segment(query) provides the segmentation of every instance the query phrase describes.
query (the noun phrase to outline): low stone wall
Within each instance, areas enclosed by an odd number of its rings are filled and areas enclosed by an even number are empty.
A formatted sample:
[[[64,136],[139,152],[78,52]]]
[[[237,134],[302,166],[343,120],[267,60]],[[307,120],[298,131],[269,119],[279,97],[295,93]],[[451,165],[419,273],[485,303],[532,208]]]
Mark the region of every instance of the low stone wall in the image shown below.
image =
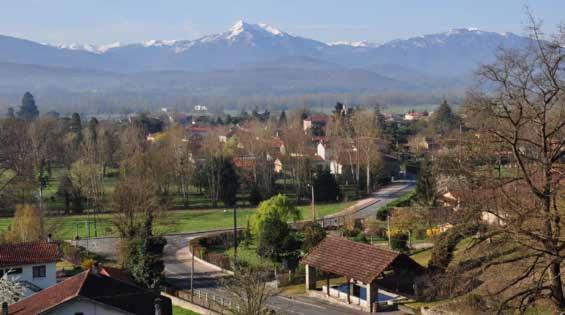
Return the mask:
[[[173,305],[177,306],[181,308],[190,310],[199,314],[206,315],[219,315],[221,314],[197,305],[181,299],[168,294],[164,292],[161,293],[161,294],[171,299]]]

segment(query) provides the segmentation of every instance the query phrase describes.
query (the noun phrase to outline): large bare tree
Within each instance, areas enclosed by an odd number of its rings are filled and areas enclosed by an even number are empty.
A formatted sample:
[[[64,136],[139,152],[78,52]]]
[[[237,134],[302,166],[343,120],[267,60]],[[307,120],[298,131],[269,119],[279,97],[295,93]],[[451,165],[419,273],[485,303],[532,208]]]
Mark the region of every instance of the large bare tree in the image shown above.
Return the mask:
[[[465,110],[466,126],[471,129],[462,141],[458,141],[457,148],[444,156],[444,172],[459,179],[461,191],[459,195],[462,211],[474,211],[477,224],[485,224],[486,229],[467,251],[465,270],[469,267],[477,272],[473,277],[474,287],[485,297],[491,310],[500,313],[507,313],[517,309],[522,313],[540,301],[550,302],[557,310],[565,311],[565,296],[563,290],[562,264],[564,259],[565,239],[562,231],[565,208],[563,199],[565,127],[565,32],[562,28],[556,36],[549,38],[542,36],[538,23],[531,19],[531,46],[524,50],[501,50],[495,62],[482,67],[479,74],[484,87],[470,93]],[[460,223],[469,225],[469,221]],[[472,251],[481,247],[481,251]]]

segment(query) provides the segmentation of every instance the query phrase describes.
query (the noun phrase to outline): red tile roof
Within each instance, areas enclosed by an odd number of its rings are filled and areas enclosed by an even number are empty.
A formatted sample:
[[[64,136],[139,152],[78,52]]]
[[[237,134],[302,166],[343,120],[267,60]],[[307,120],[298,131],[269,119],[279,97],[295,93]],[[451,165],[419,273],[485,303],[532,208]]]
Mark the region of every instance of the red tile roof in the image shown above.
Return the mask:
[[[324,115],[311,115],[305,119],[306,121],[319,122],[326,122],[328,117]]]
[[[154,302],[156,298],[161,298],[162,312],[163,315],[172,315],[172,309],[171,300],[158,294],[145,290],[131,284],[87,270],[58,284],[43,290],[28,298],[9,306],[9,315],[28,315],[43,314],[56,307],[76,298],[85,298],[131,314],[150,315],[154,315]]]
[[[7,267],[43,263],[47,263],[59,261],[62,256],[57,242],[39,241],[34,242],[7,244],[0,245],[0,267]]]
[[[302,264],[307,264],[320,270],[326,272],[347,277],[367,283],[371,283],[382,273],[397,262],[401,262],[406,267],[420,271],[422,267],[405,255],[401,253],[381,248],[371,245],[352,241],[342,238],[332,236],[328,236],[308,253],[301,261]]]

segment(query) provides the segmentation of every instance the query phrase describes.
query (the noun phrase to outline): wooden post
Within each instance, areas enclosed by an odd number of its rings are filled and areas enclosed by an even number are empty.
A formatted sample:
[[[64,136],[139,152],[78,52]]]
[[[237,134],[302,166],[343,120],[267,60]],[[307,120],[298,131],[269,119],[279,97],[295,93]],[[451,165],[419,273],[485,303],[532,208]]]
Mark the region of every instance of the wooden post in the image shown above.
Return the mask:
[[[373,308],[373,304],[378,301],[378,287],[373,283],[368,283],[370,284],[366,284],[366,301],[367,305],[366,306],[366,310],[370,313],[376,313],[378,310],[376,305],[375,303],[375,308]]]
[[[315,290],[316,288],[316,272],[315,268],[307,264],[305,269],[306,273],[306,282],[305,280],[306,291],[311,290]]]
[[[351,283],[351,279],[348,278],[347,285],[348,283],[347,292],[347,298],[348,304],[351,304],[351,294],[352,288]]]
[[[330,296],[330,277],[329,273],[326,273],[326,287],[327,295]]]

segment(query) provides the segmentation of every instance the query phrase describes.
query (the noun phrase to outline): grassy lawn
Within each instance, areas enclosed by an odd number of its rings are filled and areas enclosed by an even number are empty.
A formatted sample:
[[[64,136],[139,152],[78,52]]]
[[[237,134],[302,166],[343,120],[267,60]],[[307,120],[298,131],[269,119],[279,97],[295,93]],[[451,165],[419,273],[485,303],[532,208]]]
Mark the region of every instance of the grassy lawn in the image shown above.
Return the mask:
[[[185,309],[181,308],[177,306],[173,306],[173,315],[199,315],[201,314]]]
[[[355,204],[358,201],[351,201],[351,202],[324,204],[315,205],[316,214],[318,218],[324,216],[333,214],[342,211]],[[299,206],[300,213],[303,220],[312,220],[312,213],[310,204],[305,206]]]
[[[159,217],[155,226],[156,233],[167,233],[190,232],[229,228],[233,226],[233,210],[214,209],[216,210],[188,210],[166,211]],[[114,236],[118,234],[111,222],[112,214],[98,214],[95,221],[94,215],[77,215],[54,217],[47,218],[46,223],[46,227],[49,232],[53,234],[56,239],[74,239],[77,234],[84,239],[87,235],[90,227],[90,237],[99,236]],[[320,205],[316,207],[319,215],[328,215],[342,210],[353,204],[352,202]],[[254,210],[249,208],[237,210],[238,227],[245,227]],[[0,232],[6,230],[13,218],[0,218]],[[301,212],[306,219],[311,218],[309,207],[300,207]]]

